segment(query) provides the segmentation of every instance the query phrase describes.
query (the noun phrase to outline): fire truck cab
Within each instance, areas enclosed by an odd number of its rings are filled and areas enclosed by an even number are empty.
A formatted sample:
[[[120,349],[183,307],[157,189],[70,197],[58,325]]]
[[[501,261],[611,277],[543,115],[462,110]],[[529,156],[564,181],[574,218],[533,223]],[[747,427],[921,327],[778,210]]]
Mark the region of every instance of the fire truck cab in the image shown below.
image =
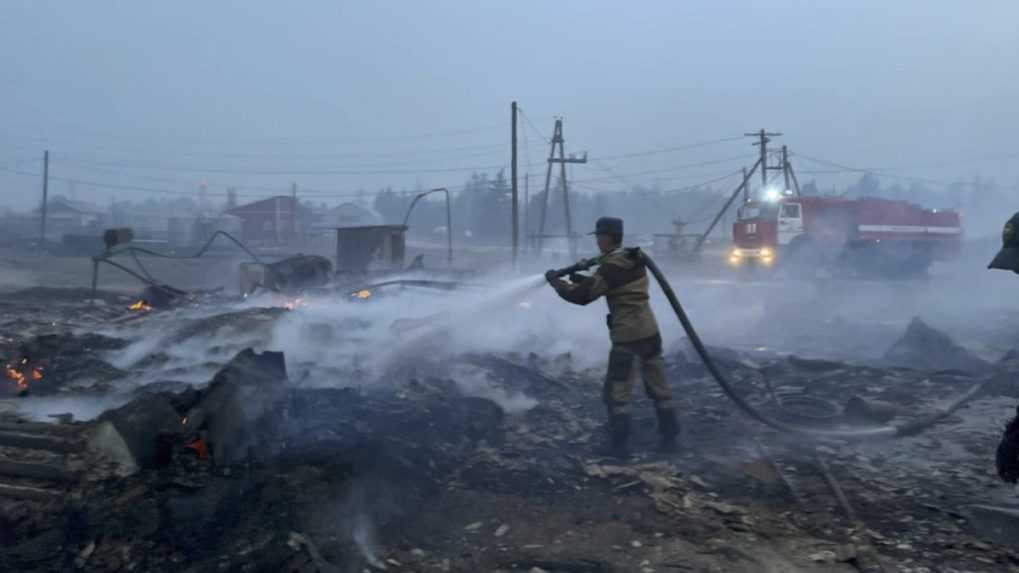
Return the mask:
[[[733,225],[733,248],[728,255],[730,266],[795,269],[811,275],[822,268],[840,274],[850,271],[859,274],[891,276],[924,274],[933,261],[954,256],[960,251],[962,230],[959,213],[949,210],[928,209],[903,201],[874,198],[849,199],[840,197],[796,196],[788,194],[767,196],[764,201],[748,201],[739,208],[737,221]]]

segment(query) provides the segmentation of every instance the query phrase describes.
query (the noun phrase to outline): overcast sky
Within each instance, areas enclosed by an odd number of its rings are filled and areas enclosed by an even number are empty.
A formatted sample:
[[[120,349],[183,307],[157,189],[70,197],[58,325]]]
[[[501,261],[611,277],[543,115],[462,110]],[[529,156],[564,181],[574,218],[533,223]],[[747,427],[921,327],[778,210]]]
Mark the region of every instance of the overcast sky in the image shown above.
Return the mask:
[[[970,2],[925,0],[898,1],[626,2],[517,1],[295,2],[72,2],[7,0],[0,5],[0,111],[0,203],[26,209],[38,201],[39,179],[10,172],[38,173],[43,148],[52,150],[53,193],[74,192],[79,199],[146,198],[161,190],[192,194],[203,179],[217,198],[229,184],[250,198],[287,190],[293,180],[309,196],[340,195],[387,186],[461,185],[472,168],[492,170],[509,163],[509,101],[516,99],[525,112],[520,135],[533,164],[526,170],[543,175],[542,157],[555,114],[564,116],[567,152],[588,151],[593,162],[573,169],[578,189],[614,191],[629,183],[656,184],[671,189],[727,175],[752,162],[755,149],[736,137],[761,127],[781,131],[806,179],[826,167],[805,157],[939,181],[984,174],[1011,188],[1019,181],[1019,3],[1012,0]],[[816,174],[824,185],[844,181],[831,174]]]

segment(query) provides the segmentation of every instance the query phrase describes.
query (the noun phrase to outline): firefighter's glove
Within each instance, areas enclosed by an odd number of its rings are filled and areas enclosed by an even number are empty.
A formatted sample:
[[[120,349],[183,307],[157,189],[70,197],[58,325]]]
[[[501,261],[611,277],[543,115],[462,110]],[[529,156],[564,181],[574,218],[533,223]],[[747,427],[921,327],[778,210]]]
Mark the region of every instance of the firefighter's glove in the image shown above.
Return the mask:
[[[569,274],[569,280],[574,284],[579,284],[584,281],[590,278],[586,276],[577,272]]]
[[[1017,407],[1017,416],[1011,419],[1006,426],[996,452],[996,468],[999,476],[1004,482],[1015,484],[1019,479],[1019,407]]]
[[[546,281],[550,284],[554,286],[559,277],[556,270],[551,269],[545,272],[545,277]]]

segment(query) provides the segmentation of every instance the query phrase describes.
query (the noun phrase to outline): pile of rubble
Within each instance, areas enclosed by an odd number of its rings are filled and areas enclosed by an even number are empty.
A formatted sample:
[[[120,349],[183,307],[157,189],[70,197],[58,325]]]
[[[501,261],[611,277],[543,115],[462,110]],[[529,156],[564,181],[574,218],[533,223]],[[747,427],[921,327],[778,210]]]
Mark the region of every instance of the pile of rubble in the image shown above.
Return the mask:
[[[666,357],[683,421],[683,450],[678,456],[654,456],[654,414],[645,404],[635,412],[634,460],[600,459],[591,452],[602,437],[601,371],[578,368],[568,356],[472,355],[419,357],[388,369],[377,384],[314,384],[280,352],[247,350],[229,351],[206,383],[129,384],[136,367],[159,363],[160,347],[125,369],[112,367],[108,357],[123,349],[124,340],[72,331],[53,336],[32,331],[2,343],[5,358],[28,354],[45,365],[46,378],[23,399],[102,392],[118,393],[120,405],[87,422],[32,423],[0,408],[0,569],[30,571],[487,571],[575,572],[756,571],[1005,571],[1019,568],[1019,558],[1001,532],[1017,523],[1001,505],[1009,497],[993,476],[992,453],[1002,421],[1015,407],[999,396],[1019,369],[1016,359],[992,364],[973,358],[946,336],[915,321],[880,363],[864,364],[712,349],[743,395],[761,410],[797,423],[849,428],[907,421],[933,412],[971,385],[990,377],[988,391],[926,433],[893,442],[805,441],[772,433],[737,413],[692,354],[679,350]],[[167,337],[178,342],[255,330],[287,313],[279,309],[233,309],[182,323]],[[525,396],[511,407],[458,377],[479,376],[502,396]],[[47,388],[49,373],[68,378]]]

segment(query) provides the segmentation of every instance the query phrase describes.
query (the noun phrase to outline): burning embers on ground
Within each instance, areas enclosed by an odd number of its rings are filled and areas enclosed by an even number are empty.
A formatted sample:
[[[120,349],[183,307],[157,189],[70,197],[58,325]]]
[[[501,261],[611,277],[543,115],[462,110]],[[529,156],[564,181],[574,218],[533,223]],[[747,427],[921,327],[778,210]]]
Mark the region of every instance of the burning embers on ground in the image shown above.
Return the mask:
[[[19,394],[23,394],[28,391],[30,383],[39,381],[43,379],[43,367],[32,365],[31,360],[27,357],[23,357],[14,363],[9,363],[5,364],[5,374],[7,378],[15,383]]]
[[[150,311],[154,308],[143,299],[139,299],[139,300],[129,306],[129,310],[142,312],[146,312]]]

